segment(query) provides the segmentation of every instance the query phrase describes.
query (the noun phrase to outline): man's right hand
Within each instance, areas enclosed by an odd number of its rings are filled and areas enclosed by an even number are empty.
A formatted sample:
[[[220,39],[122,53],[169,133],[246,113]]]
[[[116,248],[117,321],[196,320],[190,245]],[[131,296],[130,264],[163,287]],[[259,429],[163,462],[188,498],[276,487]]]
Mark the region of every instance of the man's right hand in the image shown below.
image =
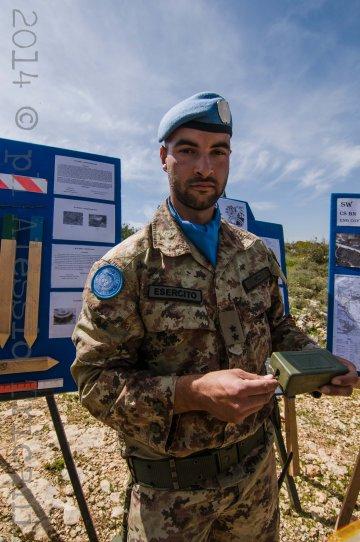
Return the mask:
[[[176,387],[175,398],[175,413],[179,413],[194,410],[205,410],[220,420],[233,423],[240,423],[248,416],[258,411],[270,401],[278,384],[277,380],[271,375],[263,376],[246,372],[240,369],[227,369],[208,373],[204,375],[187,375],[179,377]]]

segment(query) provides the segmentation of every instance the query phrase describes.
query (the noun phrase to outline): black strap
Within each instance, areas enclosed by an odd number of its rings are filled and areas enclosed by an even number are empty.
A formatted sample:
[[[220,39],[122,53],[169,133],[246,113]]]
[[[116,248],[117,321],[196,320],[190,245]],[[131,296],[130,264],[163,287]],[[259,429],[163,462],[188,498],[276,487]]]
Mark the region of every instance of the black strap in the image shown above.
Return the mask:
[[[202,485],[203,482],[214,477],[218,474],[239,463],[256,447],[266,443],[266,432],[263,424],[255,434],[226,448],[221,448],[193,455],[183,458],[175,458],[160,460],[147,460],[132,456],[127,459],[128,465],[132,475],[134,482],[146,485],[160,489],[183,489],[192,486]]]

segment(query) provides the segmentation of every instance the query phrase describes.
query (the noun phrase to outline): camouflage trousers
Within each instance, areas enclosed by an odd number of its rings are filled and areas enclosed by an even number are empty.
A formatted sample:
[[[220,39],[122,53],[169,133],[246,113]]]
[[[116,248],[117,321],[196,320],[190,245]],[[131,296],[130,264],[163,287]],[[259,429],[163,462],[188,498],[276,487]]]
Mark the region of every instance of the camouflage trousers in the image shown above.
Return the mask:
[[[233,541],[244,542],[277,542],[279,538],[279,521],[278,494],[274,451],[272,446],[269,454],[257,472],[250,476],[246,484],[239,484],[225,488],[190,490],[160,490],[135,484],[132,489],[128,521],[127,542],[229,542]]]

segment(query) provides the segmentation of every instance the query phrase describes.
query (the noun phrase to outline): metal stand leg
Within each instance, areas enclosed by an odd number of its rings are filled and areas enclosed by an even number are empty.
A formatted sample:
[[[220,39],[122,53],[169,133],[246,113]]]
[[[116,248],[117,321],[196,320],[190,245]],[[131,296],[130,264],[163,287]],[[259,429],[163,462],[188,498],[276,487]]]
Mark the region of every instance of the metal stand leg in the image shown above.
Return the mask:
[[[87,504],[78,475],[72,454],[66,436],[61,418],[57,406],[54,395],[47,395],[46,399],[53,423],[55,429],[62,453],[69,475],[84,523],[88,536],[90,542],[99,542],[99,541]]]
[[[302,509],[294,479],[287,471],[290,461],[287,453],[282,434],[281,429],[280,413],[279,412],[278,405],[276,405],[275,410],[273,414],[272,419],[275,431],[275,439],[276,445],[279,455],[281,465],[283,469],[281,477],[282,479],[285,474],[285,479],[290,500],[292,506],[298,514],[302,514]]]

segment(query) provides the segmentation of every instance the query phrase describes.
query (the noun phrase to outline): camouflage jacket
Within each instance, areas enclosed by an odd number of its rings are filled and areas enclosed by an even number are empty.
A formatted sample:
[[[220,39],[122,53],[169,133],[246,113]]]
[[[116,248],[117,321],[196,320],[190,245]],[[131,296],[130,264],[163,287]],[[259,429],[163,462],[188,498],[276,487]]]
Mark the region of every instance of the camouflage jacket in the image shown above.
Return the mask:
[[[265,374],[264,362],[273,350],[300,350],[311,343],[310,339],[296,327],[291,316],[283,316],[283,306],[278,281],[282,273],[273,255],[258,237],[221,220],[217,265],[215,269],[185,237],[164,203],[158,210],[150,224],[109,251],[91,269],[83,294],[83,307],[72,337],[78,354],[70,370],[78,385],[82,404],[97,418],[118,431],[125,444],[123,454],[151,458],[174,456],[180,457],[206,449],[227,446],[251,434],[268,418],[271,407],[267,406],[238,424],[223,422],[202,411],[174,414],[174,394],[178,375],[201,373],[227,368],[241,368],[249,372]],[[98,268],[110,263],[121,269],[124,277],[124,288],[115,298],[100,301],[91,291],[91,279]]]

